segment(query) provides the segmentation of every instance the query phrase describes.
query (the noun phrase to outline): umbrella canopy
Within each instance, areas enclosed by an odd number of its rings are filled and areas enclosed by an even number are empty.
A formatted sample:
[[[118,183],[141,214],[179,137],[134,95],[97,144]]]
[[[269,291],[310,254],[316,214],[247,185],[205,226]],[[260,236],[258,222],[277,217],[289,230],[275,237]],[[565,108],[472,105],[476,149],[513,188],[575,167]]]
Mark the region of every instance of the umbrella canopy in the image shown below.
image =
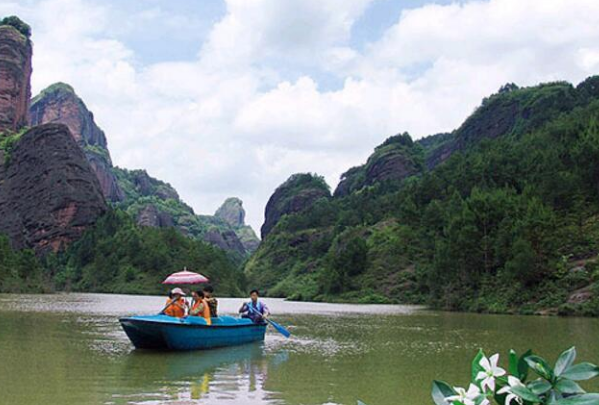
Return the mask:
[[[163,282],[163,284],[195,284],[206,283],[210,280],[208,278],[198,273],[192,272],[185,269],[185,270],[178,272],[172,274],[166,278]]]

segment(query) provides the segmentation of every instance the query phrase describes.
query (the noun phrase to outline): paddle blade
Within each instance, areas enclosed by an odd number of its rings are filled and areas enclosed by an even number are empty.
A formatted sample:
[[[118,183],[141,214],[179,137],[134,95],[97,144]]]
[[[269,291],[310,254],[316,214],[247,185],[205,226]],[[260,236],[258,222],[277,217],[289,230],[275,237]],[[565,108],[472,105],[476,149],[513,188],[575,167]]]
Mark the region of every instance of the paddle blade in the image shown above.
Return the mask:
[[[291,334],[289,331],[282,326],[275,322],[271,320],[268,320],[269,323],[280,333],[287,338],[289,338]]]

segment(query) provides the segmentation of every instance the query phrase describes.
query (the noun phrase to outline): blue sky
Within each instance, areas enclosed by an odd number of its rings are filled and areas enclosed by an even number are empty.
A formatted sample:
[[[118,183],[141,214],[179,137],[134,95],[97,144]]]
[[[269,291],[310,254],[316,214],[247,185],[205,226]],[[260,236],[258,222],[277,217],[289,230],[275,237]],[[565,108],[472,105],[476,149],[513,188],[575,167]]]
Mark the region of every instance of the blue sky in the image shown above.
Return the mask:
[[[275,188],[295,172],[316,172],[324,176],[333,189],[343,171],[364,162],[375,146],[391,135],[407,130],[415,138],[456,128],[486,97],[508,81],[527,86],[559,79],[576,83],[599,71],[599,2],[592,0],[437,0],[65,0],[0,0],[0,15],[19,15],[33,27],[34,52],[32,85],[34,93],[59,80],[71,84],[94,113],[97,123],[105,130],[114,162],[124,168],[146,168],[150,174],[171,183],[198,213],[212,213],[226,197],[237,196],[243,199],[249,223],[257,230],[262,223],[264,206]]]

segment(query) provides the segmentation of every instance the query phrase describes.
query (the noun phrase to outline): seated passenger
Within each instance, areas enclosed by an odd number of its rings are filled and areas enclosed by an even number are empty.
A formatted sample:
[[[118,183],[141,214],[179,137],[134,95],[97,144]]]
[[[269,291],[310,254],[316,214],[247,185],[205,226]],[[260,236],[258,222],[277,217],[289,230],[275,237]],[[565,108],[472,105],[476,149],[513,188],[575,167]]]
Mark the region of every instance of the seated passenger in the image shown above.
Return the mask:
[[[213,287],[211,285],[207,285],[203,288],[204,298],[205,300],[208,304],[210,311],[210,316],[213,317],[218,317],[218,310],[217,312],[218,303],[217,299],[212,296],[212,295],[214,291]]]
[[[181,288],[176,288],[171,291],[167,300],[167,307],[163,311],[164,314],[170,316],[180,318],[184,317],[187,305],[187,304],[184,298],[185,294]]]
[[[239,313],[242,314],[242,318],[247,318],[251,319],[255,323],[263,323],[265,318],[266,320],[270,314],[269,310],[266,305],[259,301],[258,302],[259,294],[258,290],[253,289],[250,293],[251,302],[247,303],[244,303],[240,309],[239,308]]]
[[[208,325],[211,325],[210,309],[208,303],[205,301],[203,292],[199,290],[192,292],[193,301],[189,313],[190,316],[194,316],[203,317]]]

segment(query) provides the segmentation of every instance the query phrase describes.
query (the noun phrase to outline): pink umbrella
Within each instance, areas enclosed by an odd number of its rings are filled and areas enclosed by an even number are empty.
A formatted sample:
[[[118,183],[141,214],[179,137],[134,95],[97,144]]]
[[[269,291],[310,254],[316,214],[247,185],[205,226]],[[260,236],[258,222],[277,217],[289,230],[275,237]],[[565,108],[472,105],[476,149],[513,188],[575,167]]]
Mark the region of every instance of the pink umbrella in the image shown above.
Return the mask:
[[[201,274],[189,271],[185,268],[183,271],[177,272],[172,274],[166,278],[163,282],[163,284],[196,284],[205,283],[209,282],[209,279]]]

